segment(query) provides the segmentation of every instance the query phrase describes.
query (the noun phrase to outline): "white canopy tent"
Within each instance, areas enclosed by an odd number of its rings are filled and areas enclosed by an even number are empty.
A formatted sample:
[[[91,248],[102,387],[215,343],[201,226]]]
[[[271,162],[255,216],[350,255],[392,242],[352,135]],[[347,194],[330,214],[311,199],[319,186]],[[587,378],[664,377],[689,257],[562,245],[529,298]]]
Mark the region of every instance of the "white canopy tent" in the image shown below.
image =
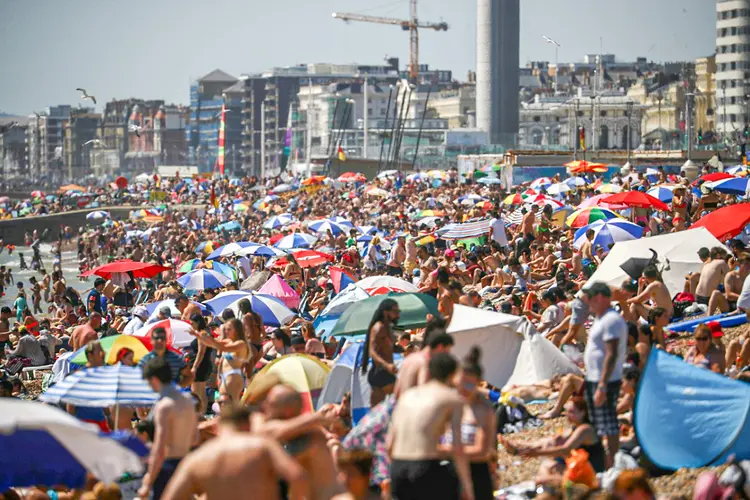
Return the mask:
[[[683,290],[684,280],[687,273],[700,271],[702,263],[697,254],[700,248],[725,247],[722,243],[711,234],[706,228],[701,227],[695,229],[616,243],[603,262],[583,287],[586,288],[595,282],[603,282],[611,286],[619,287],[629,276],[620,266],[632,258],[651,258],[653,254],[651,250],[657,252],[658,267],[661,271],[663,280],[672,297],[679,293]]]
[[[482,364],[485,370],[484,378],[493,385],[500,388],[512,385],[527,385],[549,379],[556,375],[570,373],[580,374],[578,367],[549,341],[537,333],[534,327],[527,318],[459,305],[455,305],[452,319],[447,331],[454,337],[455,344],[451,352],[461,359],[467,354],[472,346],[477,345],[482,349]]]

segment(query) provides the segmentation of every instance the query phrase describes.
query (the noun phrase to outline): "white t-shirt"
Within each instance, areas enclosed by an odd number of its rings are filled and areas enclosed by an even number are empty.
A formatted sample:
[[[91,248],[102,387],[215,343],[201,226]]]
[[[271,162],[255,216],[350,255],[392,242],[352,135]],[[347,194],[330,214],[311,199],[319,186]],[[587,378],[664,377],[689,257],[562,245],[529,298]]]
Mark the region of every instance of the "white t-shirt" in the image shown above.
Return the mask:
[[[744,281],[742,289],[739,297],[737,303],[737,307],[745,311],[750,310],[750,274]]]
[[[618,339],[617,357],[613,371],[608,382],[622,380],[622,369],[626,358],[628,329],[627,324],[620,314],[610,309],[600,317],[596,318],[589,332],[584,355],[584,359],[586,370],[585,381],[598,382],[600,378],[605,358],[605,344],[609,341]]]
[[[509,245],[505,229],[505,224],[502,218],[497,218],[492,221],[490,225],[492,229],[492,237],[493,241],[497,242],[502,248]]]
[[[547,326],[540,332],[543,333],[550,329],[555,327],[560,324],[563,314],[559,306],[555,304],[548,306],[543,312],[541,321],[539,326],[543,325]]]

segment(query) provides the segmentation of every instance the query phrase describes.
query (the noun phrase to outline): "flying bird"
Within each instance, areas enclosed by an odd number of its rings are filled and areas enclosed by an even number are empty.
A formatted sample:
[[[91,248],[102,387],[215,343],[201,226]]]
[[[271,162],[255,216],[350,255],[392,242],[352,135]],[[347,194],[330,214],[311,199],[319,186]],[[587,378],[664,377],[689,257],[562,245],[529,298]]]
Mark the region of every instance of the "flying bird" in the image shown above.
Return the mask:
[[[97,139],[93,139],[84,143],[84,147],[86,145],[92,144],[100,146],[103,146],[103,144],[101,140]]]
[[[216,116],[216,118],[221,118],[222,116],[222,112],[219,112]],[[228,113],[232,111],[230,109],[226,109],[225,108],[224,113]]]
[[[81,100],[84,100],[89,99],[95,104],[97,103],[96,100],[95,96],[91,95],[89,95],[85,89],[81,88],[77,88],[76,90],[80,92],[81,92]]]
[[[140,132],[142,129],[142,127],[138,125],[134,124],[130,124],[129,126],[129,130],[132,132],[134,132],[136,136],[140,138]]]
[[[552,44],[558,47],[561,47],[561,45],[557,42],[554,40],[550,38],[545,35],[542,35],[542,37],[547,43]]]

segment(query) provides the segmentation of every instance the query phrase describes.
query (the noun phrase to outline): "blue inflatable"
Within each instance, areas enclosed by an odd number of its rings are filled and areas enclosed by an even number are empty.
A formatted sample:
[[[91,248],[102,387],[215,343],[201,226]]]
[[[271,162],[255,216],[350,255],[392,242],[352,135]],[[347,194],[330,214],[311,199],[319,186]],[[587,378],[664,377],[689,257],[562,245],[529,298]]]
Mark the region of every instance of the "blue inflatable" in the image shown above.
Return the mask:
[[[673,332],[693,332],[698,325],[712,321],[718,322],[723,328],[727,328],[741,325],[747,323],[747,318],[745,313],[729,313],[706,317],[702,317],[697,319],[687,320],[670,324],[665,328]]]
[[[636,435],[643,450],[654,464],[664,469],[697,468],[724,463],[730,455],[734,454],[738,460],[750,459],[750,384],[732,379],[687,363],[681,359],[658,349],[653,349],[641,379],[635,405],[634,420]]]

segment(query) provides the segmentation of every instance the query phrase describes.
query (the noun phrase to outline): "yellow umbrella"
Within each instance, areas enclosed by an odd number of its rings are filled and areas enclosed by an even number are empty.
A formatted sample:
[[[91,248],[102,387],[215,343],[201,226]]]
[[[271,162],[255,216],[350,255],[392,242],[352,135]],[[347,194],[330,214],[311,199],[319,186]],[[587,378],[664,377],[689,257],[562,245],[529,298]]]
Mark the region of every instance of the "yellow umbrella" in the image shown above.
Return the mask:
[[[270,375],[276,375],[281,382],[288,385],[300,393],[303,398],[303,411],[308,412],[314,411],[314,405],[326,381],[330,368],[316,357],[305,354],[293,354],[284,356],[273,361],[256,374],[246,392],[253,393],[263,382],[263,378]]]
[[[600,186],[595,190],[601,193],[618,193],[622,191],[622,187],[615,184],[608,183]]]
[[[112,344],[107,354],[106,361],[105,359],[106,364],[117,364],[117,355],[121,349],[126,348],[134,352],[134,360],[136,363],[149,352],[148,350],[140,340],[132,336],[126,335],[119,335]]]

